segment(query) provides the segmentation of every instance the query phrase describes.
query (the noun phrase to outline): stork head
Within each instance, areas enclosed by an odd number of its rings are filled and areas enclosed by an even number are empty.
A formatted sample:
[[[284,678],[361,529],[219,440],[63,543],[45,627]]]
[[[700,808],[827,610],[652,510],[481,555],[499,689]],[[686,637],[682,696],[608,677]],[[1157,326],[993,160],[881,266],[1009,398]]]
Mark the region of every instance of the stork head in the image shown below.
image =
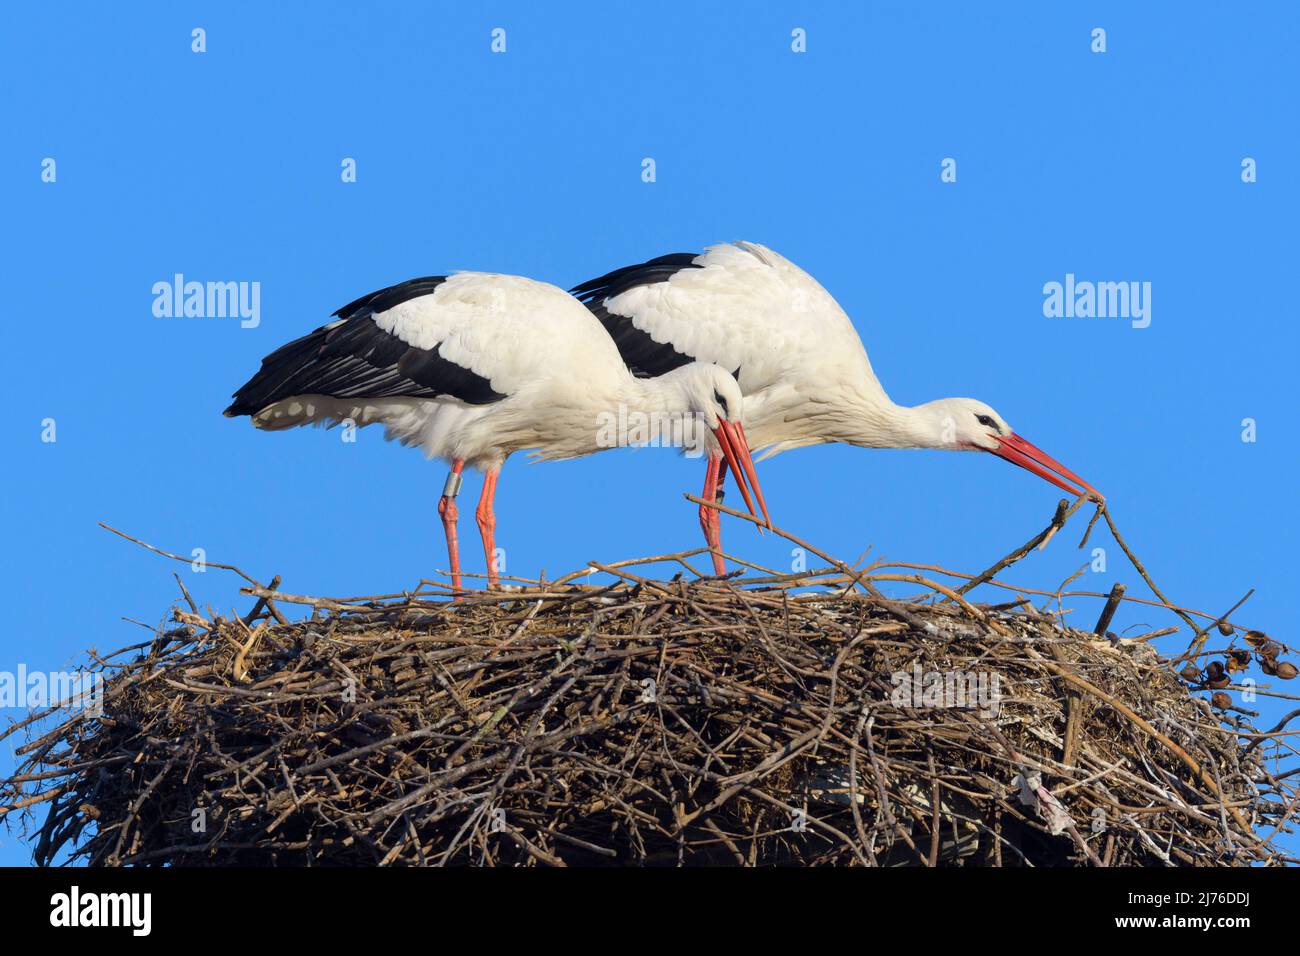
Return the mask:
[[[765,524],[770,528],[771,522],[743,428],[743,395],[733,375],[717,364],[703,362],[694,362],[666,374],[661,380],[673,378],[682,390],[687,408],[692,414],[700,416],[711,431],[724,458],[732,471],[750,514],[758,517],[754,504],[755,497]],[[745,482],[753,489],[753,499]]]
[[[686,409],[700,417],[711,430],[716,430],[722,422],[741,423],[743,407],[743,395],[734,377],[719,365],[706,362],[692,362],[659,378],[664,384],[674,379],[681,392]]]
[[[928,403],[920,407],[926,411],[928,428],[937,432],[929,443],[931,447],[988,452],[1021,467],[1076,496],[1085,494],[1099,501],[1105,500],[1100,492],[1036,446],[1016,434],[1008,423],[989,405],[972,398],[950,398]]]

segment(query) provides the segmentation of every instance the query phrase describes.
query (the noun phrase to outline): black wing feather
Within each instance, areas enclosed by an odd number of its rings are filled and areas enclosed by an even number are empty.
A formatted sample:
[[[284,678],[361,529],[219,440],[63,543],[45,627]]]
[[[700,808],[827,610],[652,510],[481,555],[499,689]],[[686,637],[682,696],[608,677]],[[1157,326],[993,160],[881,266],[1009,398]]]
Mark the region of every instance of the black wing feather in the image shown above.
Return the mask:
[[[415,278],[361,297],[333,313],[343,321],[329,324],[285,345],[264,358],[260,370],[234,394],[234,401],[225,411],[226,416],[253,415],[272,404],[297,395],[324,395],[341,398],[434,397],[449,395],[471,404],[488,404],[506,397],[492,390],[489,380],[441,356],[437,350],[418,349],[380,328],[373,317],[408,300],[433,293],[447,277],[439,276]]]
[[[621,268],[575,287],[569,291],[582,301],[600,321],[615,343],[625,364],[637,377],[656,377],[695,360],[694,356],[680,352],[672,344],[656,342],[647,332],[635,327],[629,317],[610,313],[605,307],[605,301],[631,289],[667,280],[685,268],[701,268],[694,263],[696,253],[675,253],[658,257],[643,263]]]

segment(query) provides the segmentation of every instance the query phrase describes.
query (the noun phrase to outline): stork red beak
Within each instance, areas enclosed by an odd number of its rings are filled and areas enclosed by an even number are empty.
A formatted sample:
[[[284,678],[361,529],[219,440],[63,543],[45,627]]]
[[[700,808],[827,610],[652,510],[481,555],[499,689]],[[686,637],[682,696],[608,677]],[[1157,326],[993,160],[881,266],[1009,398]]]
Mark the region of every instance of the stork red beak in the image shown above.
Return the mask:
[[[1088,483],[1032,444],[1019,436],[1013,434],[1008,436],[996,436],[1000,444],[999,448],[989,450],[994,454],[1027,470],[1075,496],[1086,494],[1099,501],[1104,501],[1104,496]],[[1066,482],[1071,482],[1081,487],[1082,491]]]
[[[740,423],[720,420],[718,426],[713,432],[718,441],[727,464],[732,470],[748,510],[753,517],[758,518],[749,489],[746,485],[746,480],[752,488],[762,514],[765,525],[770,529],[772,525],[760,486],[751,454]]]

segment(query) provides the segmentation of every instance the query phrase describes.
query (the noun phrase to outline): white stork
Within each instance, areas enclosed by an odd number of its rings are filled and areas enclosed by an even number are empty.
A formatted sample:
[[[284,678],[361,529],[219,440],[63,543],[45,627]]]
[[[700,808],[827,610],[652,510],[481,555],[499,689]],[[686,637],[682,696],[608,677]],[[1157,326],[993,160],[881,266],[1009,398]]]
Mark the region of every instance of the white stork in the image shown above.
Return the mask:
[[[567,459],[594,453],[613,444],[602,433],[602,416],[639,413],[648,426],[636,441],[665,443],[683,436],[682,426],[702,422],[713,434],[698,437],[710,457],[721,455],[738,475],[745,500],[754,514],[745,479],[749,480],[766,520],[767,511],[741,427],[742,396],[730,373],[711,363],[683,363],[660,377],[636,378],[623,363],[613,342],[588,310],[556,286],[516,276],[466,272],[410,280],[357,299],[334,313],[337,319],[266,356],[259,371],[236,392],[225,416],[249,415],[256,427],[270,431],[308,424],[383,424],[386,437],[451,463],[438,509],[444,525],[454,590],[461,590],[456,498],[465,464],[486,473],[476,514],[489,570],[489,587],[497,587],[493,504],[500,467],[512,452],[532,449],[537,460]]]
[[[703,254],[679,253],[622,268],[575,287],[571,292],[585,302],[609,332],[629,368],[637,375],[658,376],[692,361],[714,362],[733,372],[744,395],[743,431],[754,449],[766,449],[765,457],[793,448],[832,442],[868,447],[927,448],[990,452],[1016,464],[1075,495],[1101,496],[1094,488],[1020,436],[988,404],[969,398],[946,398],[911,407],[893,403],[875,376],[860,338],[840,305],[811,276],[772,250],[758,244],[741,242],[711,246]],[[700,519],[718,574],[724,573],[717,511],[701,506]],[[703,499],[712,500],[721,495],[727,465],[715,455],[708,460]]]

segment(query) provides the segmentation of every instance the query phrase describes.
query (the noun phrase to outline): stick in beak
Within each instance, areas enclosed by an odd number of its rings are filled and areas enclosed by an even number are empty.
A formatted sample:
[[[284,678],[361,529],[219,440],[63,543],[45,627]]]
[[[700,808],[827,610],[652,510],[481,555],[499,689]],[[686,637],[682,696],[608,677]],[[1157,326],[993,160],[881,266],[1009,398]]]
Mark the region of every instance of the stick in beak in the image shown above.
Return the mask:
[[[1007,436],[996,436],[1001,446],[996,449],[991,449],[992,453],[1025,469],[1075,496],[1086,494],[1098,501],[1104,501],[1104,496],[1088,483],[1031,443],[1015,434]],[[1081,491],[1066,482],[1072,482],[1085,490]]]
[[[758,517],[746,480],[752,488],[767,528],[772,529],[771,521],[759,483],[752,457],[743,432],[743,427],[738,423],[721,420],[714,432],[727,463],[734,475],[748,510],[753,517]]]

